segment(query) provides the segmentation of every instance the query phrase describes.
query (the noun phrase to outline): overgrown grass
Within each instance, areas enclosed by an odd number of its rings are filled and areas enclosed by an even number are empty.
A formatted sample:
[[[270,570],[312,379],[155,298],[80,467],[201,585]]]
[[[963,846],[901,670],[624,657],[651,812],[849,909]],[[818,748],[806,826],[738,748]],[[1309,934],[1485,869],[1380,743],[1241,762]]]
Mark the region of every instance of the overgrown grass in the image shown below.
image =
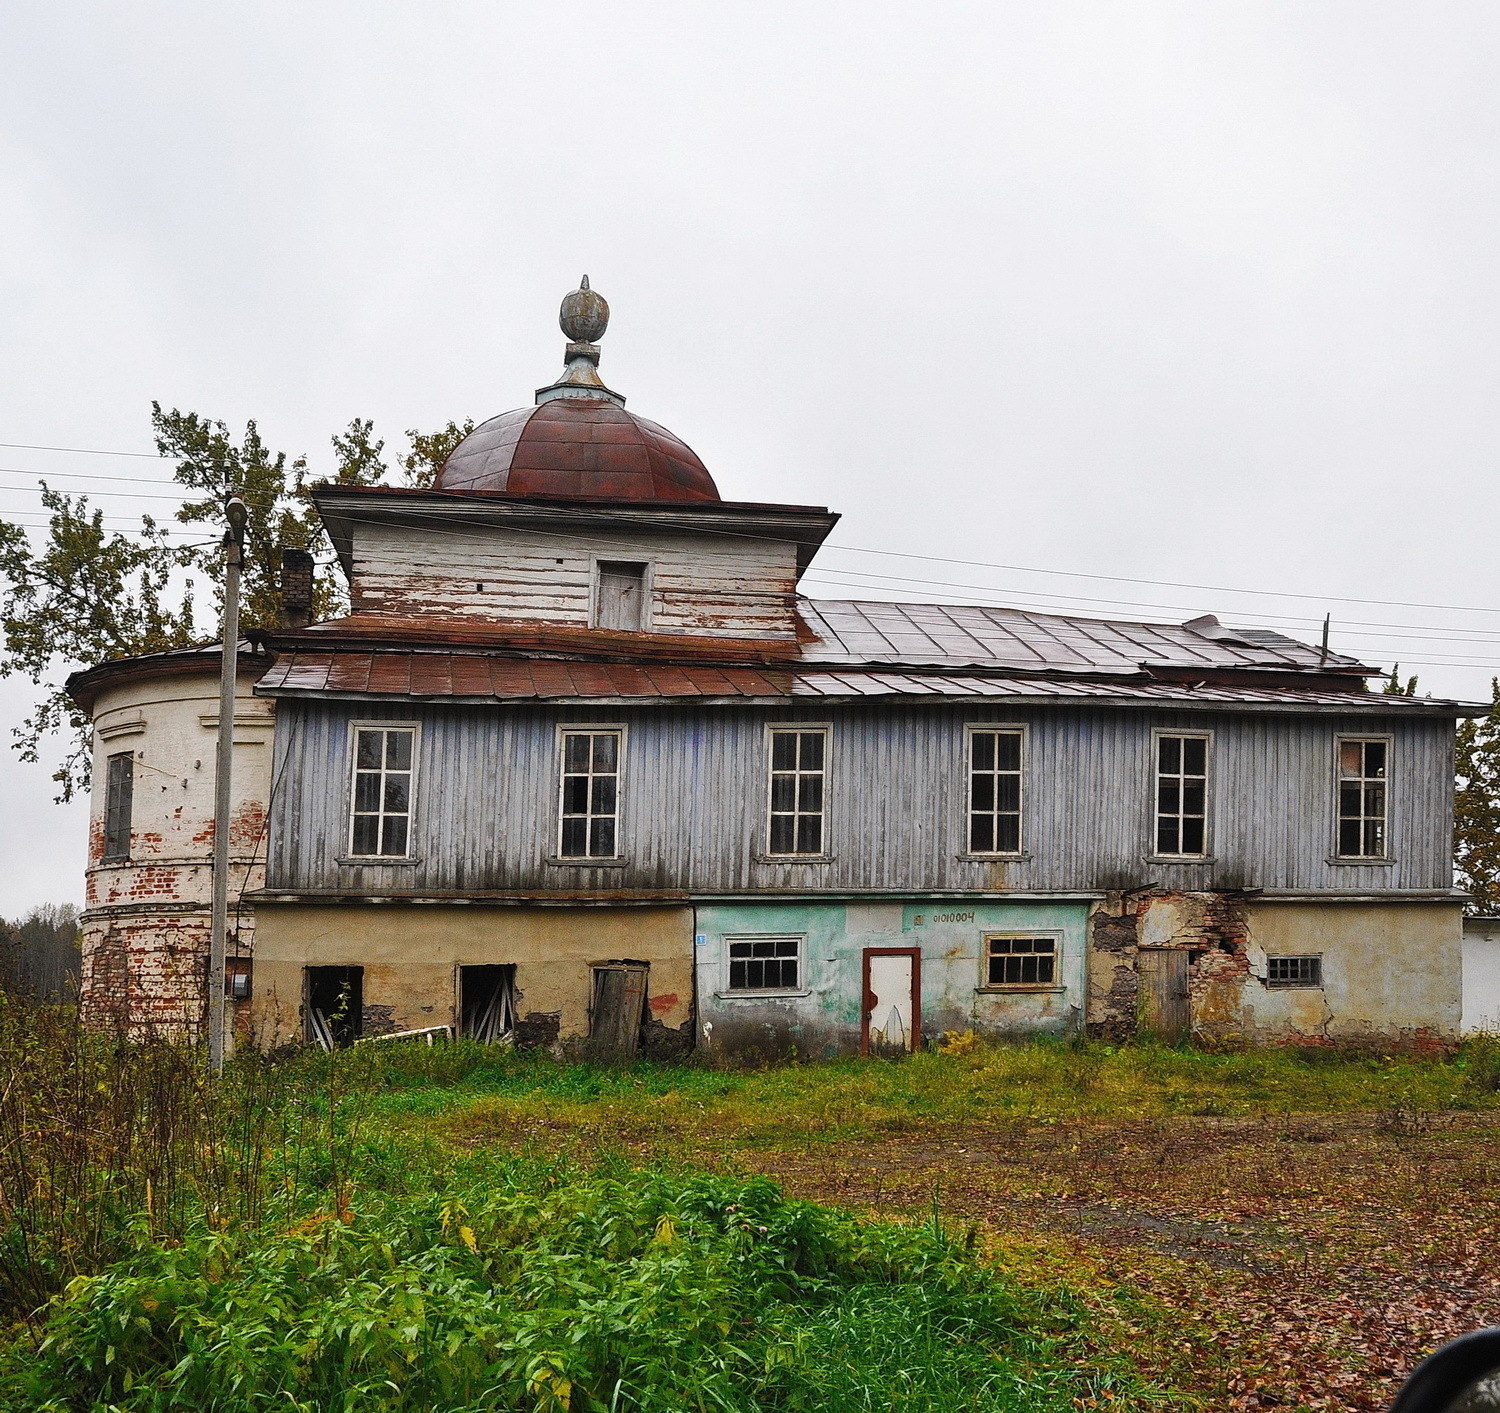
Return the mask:
[[[1356,1055],[1327,1049],[1261,1049],[1218,1053],[1148,1044],[1125,1047],[1038,1042],[1023,1046],[981,1046],[961,1055],[921,1054],[900,1062],[850,1060],[745,1071],[645,1064],[612,1070],[515,1055],[488,1056],[458,1047],[430,1062],[444,1079],[416,1068],[382,1074],[378,1108],[392,1119],[405,1115],[433,1120],[441,1130],[456,1137],[485,1138],[550,1129],[578,1129],[623,1138],[656,1139],[695,1134],[749,1145],[848,1140],[945,1124],[1032,1122],[1396,1110],[1424,1111],[1487,1107],[1500,1101],[1500,1044],[1479,1038],[1450,1056]]]
[[[770,1182],[488,1156],[443,1172],[437,1192],[392,1169],[393,1185],[281,1232],[195,1230],[172,1248],[146,1240],[113,1270],[75,1282],[48,1319],[38,1349],[14,1352],[5,1405],[56,1413],[84,1408],[139,1413],[173,1410],[437,1410],[522,1409],[885,1410],[1064,1410],[1093,1397],[1130,1409],[1158,1401],[1124,1361],[1088,1353],[1083,1305],[1057,1292],[1042,1294],[988,1273],[938,1225],[865,1224],[808,1203],[787,1201]]]

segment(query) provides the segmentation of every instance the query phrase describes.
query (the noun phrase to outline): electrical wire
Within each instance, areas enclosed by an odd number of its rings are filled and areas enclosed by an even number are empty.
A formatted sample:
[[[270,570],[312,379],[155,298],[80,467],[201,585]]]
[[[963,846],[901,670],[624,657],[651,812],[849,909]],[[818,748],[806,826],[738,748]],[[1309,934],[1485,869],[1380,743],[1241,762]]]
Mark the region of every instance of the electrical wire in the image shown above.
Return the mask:
[[[144,453],[132,451],[103,450],[33,444],[0,443],[0,447],[11,449],[30,449],[81,454],[117,456],[167,460],[173,459],[158,453]]]

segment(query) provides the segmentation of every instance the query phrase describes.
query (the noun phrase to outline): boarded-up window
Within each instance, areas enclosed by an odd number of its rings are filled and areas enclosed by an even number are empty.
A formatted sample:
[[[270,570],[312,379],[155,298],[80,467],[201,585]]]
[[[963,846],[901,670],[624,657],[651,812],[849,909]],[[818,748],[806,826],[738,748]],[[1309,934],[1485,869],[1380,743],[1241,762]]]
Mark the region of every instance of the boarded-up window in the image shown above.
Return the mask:
[[[122,753],[108,757],[106,792],[104,858],[108,860],[124,860],[130,857],[133,792],[133,753]]]
[[[1162,855],[1202,856],[1206,851],[1207,737],[1200,735],[1163,735],[1157,737],[1156,823],[1156,854]]]
[[[569,731],[562,734],[562,762],[559,855],[565,858],[614,858],[619,856],[619,787],[621,732],[613,731]]]
[[[636,562],[599,561],[597,565],[595,624],[600,628],[630,631],[642,631],[648,626],[645,599],[645,589],[648,565]]]
[[[1338,854],[1343,857],[1382,858],[1386,856],[1388,744],[1385,740],[1341,738],[1338,742]]]
[[[990,986],[1052,986],[1056,980],[1056,939],[1051,937],[1025,936],[995,936],[986,939],[987,959],[986,984]]]
[[[406,858],[409,852],[414,776],[414,727],[357,727],[354,738],[354,761],[350,856]]]
[[[826,730],[777,729],[770,733],[769,853],[773,855],[822,855],[824,847],[824,815]]]
[[[969,791],[969,852],[982,854],[1019,852],[1021,845],[1022,769],[1023,733],[1019,730],[975,730],[970,732]]]

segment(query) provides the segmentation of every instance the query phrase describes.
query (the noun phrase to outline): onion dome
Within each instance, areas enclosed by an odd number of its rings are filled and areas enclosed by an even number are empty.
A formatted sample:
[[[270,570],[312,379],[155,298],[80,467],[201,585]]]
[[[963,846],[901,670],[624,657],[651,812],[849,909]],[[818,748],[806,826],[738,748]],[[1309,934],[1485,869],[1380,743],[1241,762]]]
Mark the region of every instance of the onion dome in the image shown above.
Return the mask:
[[[625,410],[625,398],[607,387],[598,376],[599,340],[607,327],[610,308],[585,277],[561,305],[560,326],[569,339],[562,378],[537,392],[534,406],[497,415],[478,426],[453,449],[436,475],[435,490],[499,492],[520,496],[594,497],[615,499],[713,501],[721,499],[712,478],[697,455],[672,433],[657,424]]]

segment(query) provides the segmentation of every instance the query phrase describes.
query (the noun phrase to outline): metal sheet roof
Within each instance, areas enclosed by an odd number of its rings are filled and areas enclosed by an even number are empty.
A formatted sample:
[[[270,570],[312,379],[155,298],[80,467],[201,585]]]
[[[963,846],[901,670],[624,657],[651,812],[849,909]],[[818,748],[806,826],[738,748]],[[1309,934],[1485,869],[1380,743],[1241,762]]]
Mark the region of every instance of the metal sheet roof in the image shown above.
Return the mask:
[[[1318,649],[1267,629],[1227,629],[1208,616],[1187,625],[1168,625],[1044,614],[1010,607],[803,599],[798,606],[815,639],[802,647],[804,661],[886,662],[928,666],[991,666],[1029,669],[1135,673],[1142,664],[1188,668],[1243,667],[1339,670],[1360,667],[1355,659],[1331,653],[1324,660]]]
[[[1190,706],[1273,706],[1398,714],[1435,711],[1450,715],[1463,704],[1420,698],[1308,688],[1040,678],[866,670],[768,669],[690,665],[588,663],[485,655],[364,649],[344,652],[309,651],[283,654],[262,678],[258,689],[270,695],[398,696],[431,699],[590,701],[658,700],[683,697],[722,699],[997,698],[1062,701],[1170,702]]]

